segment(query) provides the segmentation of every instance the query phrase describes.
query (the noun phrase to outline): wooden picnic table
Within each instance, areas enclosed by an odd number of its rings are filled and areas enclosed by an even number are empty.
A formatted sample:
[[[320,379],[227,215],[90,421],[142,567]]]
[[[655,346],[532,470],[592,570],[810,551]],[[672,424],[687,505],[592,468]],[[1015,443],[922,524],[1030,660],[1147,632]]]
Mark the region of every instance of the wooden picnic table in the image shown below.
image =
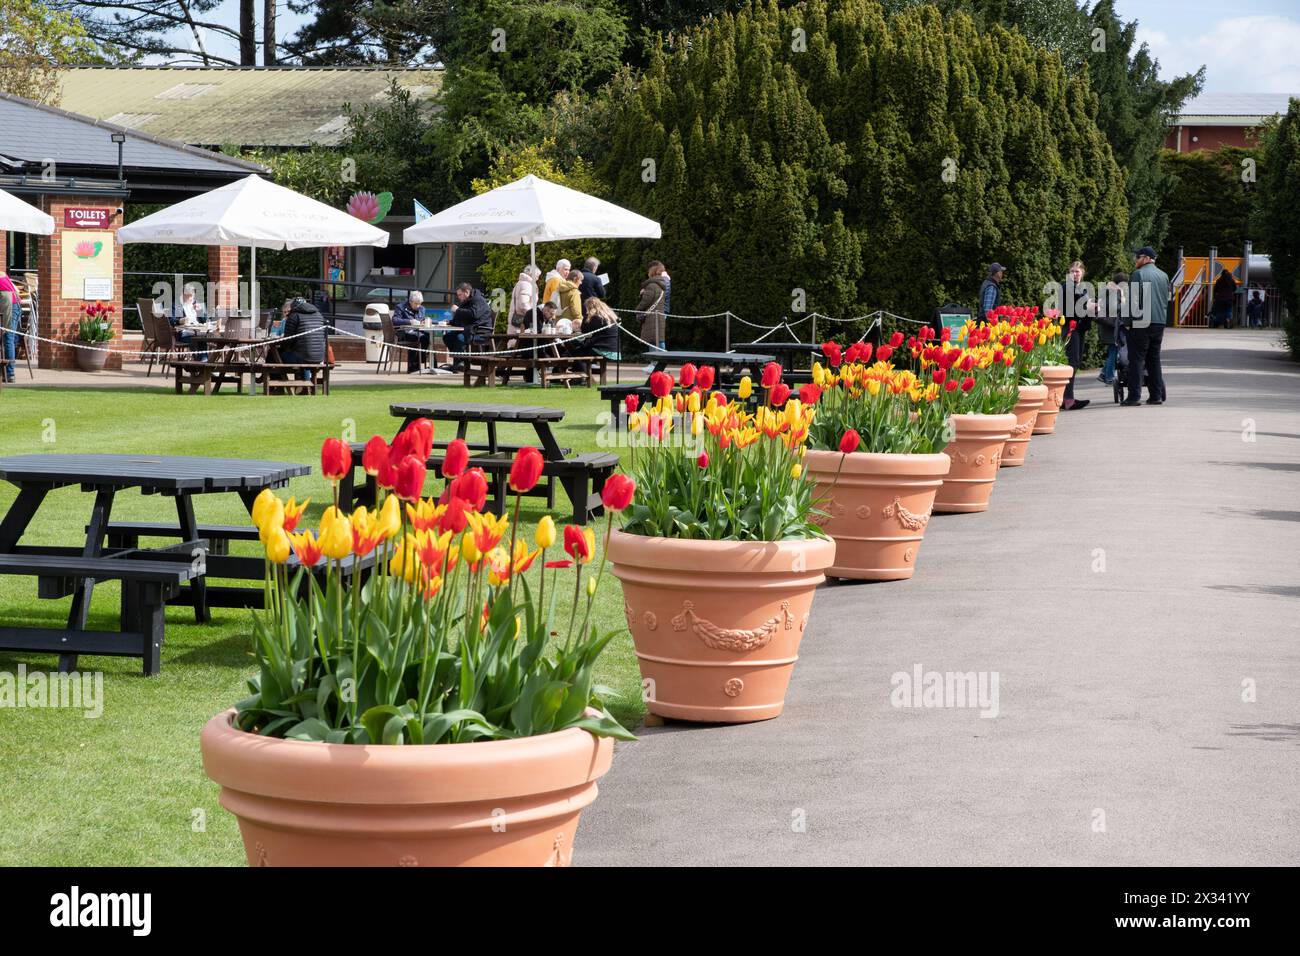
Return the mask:
[[[654,365],[653,371],[663,372],[669,365],[680,366],[687,363],[692,363],[698,366],[713,366],[716,370],[720,384],[735,383],[745,372],[757,379],[763,365],[777,360],[771,353],[719,352],[680,350],[654,350],[647,351],[645,357]]]
[[[275,363],[279,359],[277,344],[283,338],[263,335],[246,336],[201,332],[190,337],[187,344],[192,352],[207,351],[213,368],[208,379],[203,383],[205,395],[217,392],[222,384],[233,381],[242,388],[242,376],[248,373],[250,394],[256,396],[258,373],[266,375],[266,366]]]
[[[554,332],[528,331],[493,332],[488,338],[491,352],[507,354],[469,354],[461,357],[464,364],[464,383],[467,387],[473,384],[476,373],[480,385],[496,385],[495,376],[500,372],[506,382],[515,371],[534,384],[541,384],[544,388],[552,380],[568,382],[585,380],[590,377],[588,373],[570,372],[561,366],[589,361],[582,356],[570,357],[563,354],[561,345],[580,333],[563,334]]]
[[[187,564],[200,558],[203,569],[191,581],[184,598],[195,607],[196,621],[208,621],[210,594],[204,576],[260,580],[263,576],[261,558],[206,555],[206,539],[194,513],[193,496],[216,493],[237,493],[250,514],[256,497],[263,489],[284,487],[291,478],[309,474],[311,466],[278,461],[122,454],[34,454],[0,458],[0,479],[17,486],[19,492],[0,523],[0,554],[95,559],[112,556],[105,547],[105,538],[112,535],[111,513],[116,493],[134,488],[142,494],[174,497],[178,524],[152,526],[158,536],[178,538],[182,545],[159,550],[172,552]],[[73,485],[94,496],[84,542],[80,547],[24,546],[19,542],[51,491]],[[73,599],[64,639],[85,629],[95,578],[81,576],[71,592]],[[261,588],[223,588],[216,604],[259,607]],[[16,637],[8,631],[29,629],[0,629],[0,649],[48,650],[23,643],[30,635]],[[118,552],[133,557],[158,557],[158,552],[135,548]],[[75,655],[61,655],[61,668],[75,669]],[[247,591],[248,595],[229,595],[226,591]],[[203,548],[198,556],[190,552]],[[232,603],[231,596],[243,599]]]

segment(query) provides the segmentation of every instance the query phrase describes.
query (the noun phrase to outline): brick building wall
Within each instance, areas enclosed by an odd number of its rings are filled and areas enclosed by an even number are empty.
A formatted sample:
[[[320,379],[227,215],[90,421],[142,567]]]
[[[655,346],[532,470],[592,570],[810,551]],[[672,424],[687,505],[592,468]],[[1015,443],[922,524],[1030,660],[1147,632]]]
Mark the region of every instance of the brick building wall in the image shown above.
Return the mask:
[[[208,280],[213,286],[213,291],[216,301],[207,304],[219,308],[238,308],[239,258],[239,248],[232,246],[208,246]]]
[[[108,226],[103,228],[113,235],[113,294],[111,301],[117,311],[112,315],[116,337],[107,347],[120,349],[122,328],[122,248],[116,244],[116,232],[121,223],[121,217],[114,214],[119,205],[118,200],[56,195],[43,195],[39,207],[54,218],[55,230],[52,235],[39,237],[40,248],[38,273],[41,302],[38,333],[42,338],[76,342],[78,326],[86,301],[81,298],[82,290],[62,290],[62,235],[64,231],[64,212],[69,207],[104,208],[109,211]],[[43,340],[38,347],[40,368],[77,368],[76,349],[71,345],[56,345]],[[106,368],[121,369],[122,356],[110,353]]]

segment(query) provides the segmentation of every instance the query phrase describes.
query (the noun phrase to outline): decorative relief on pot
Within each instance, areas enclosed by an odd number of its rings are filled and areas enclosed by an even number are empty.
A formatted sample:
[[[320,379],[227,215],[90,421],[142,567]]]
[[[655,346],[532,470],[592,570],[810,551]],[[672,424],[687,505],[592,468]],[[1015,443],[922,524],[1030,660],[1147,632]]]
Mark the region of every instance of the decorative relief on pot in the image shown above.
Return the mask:
[[[912,513],[903,506],[899,496],[895,496],[892,503],[885,506],[881,513],[887,518],[897,516],[900,526],[906,530],[915,531],[925,528],[930,517],[929,513],[923,515]]]
[[[693,602],[686,600],[681,613],[672,618],[673,629],[680,632],[689,629],[709,648],[736,651],[750,651],[767,645],[780,627],[790,630],[794,625],[794,616],[790,613],[788,600],[781,602],[780,612],[757,627],[748,629],[723,629],[712,622],[695,615]]]
[[[415,856],[407,854],[402,856],[398,861],[398,867],[419,867],[419,861]]]
[[[734,698],[738,697],[743,690],[744,686],[744,682],[739,678],[731,678],[725,682],[723,689],[725,694],[730,697]]]
[[[652,631],[657,629],[657,616],[651,611],[644,612],[643,619],[645,624],[648,629]]]
[[[870,505],[861,505],[856,509],[856,514],[859,519],[866,519],[870,517],[871,513]]]
[[[566,835],[559,831],[554,840],[551,854],[544,866],[549,867],[565,867],[570,866],[572,850],[571,846],[566,849],[564,841]]]
[[[974,462],[976,466],[982,466],[985,462],[985,456],[981,453],[976,455]]]
[[[1002,457],[1000,452],[995,452],[990,459],[990,463],[995,466],[999,465]]]
[[[808,624],[810,615],[806,613],[800,621],[799,628],[801,633],[805,631]]]
[[[904,554],[904,561],[907,563],[911,563],[914,557],[914,550],[909,547]]]
[[[636,614],[634,610],[629,605],[625,603],[624,610],[628,628],[631,630],[635,624]]]
[[[847,512],[847,508],[844,504],[837,502],[832,502],[828,507],[828,511],[831,511],[837,517],[844,517]]]
[[[959,464],[967,464],[971,461],[969,455],[958,450],[945,450],[945,452],[951,459],[955,459]]]
[[[269,867],[267,848],[259,841],[254,844],[256,862],[253,864],[258,867]]]
[[[1015,425],[1012,429],[1012,435],[1021,435],[1031,430],[1034,424],[1033,419],[1024,423]]]

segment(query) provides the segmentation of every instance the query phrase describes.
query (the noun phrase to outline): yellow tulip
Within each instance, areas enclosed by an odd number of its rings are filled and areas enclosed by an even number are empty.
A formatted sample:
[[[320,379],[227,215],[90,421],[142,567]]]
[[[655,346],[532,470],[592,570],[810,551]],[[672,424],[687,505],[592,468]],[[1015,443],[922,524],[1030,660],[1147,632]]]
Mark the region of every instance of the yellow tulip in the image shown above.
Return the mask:
[[[251,513],[253,524],[261,530],[267,516],[279,505],[282,515],[283,513],[283,505],[269,487],[265,488],[256,496]]]
[[[462,536],[461,547],[462,556],[465,561],[471,563],[478,561],[481,556],[481,554],[475,545],[473,538],[469,533]]]
[[[594,597],[597,587],[597,579],[594,577],[588,579],[586,587],[587,593],[589,597]]]
[[[550,515],[545,515],[539,522],[536,530],[535,539],[538,546],[544,549],[550,548],[556,542],[556,526],[553,519]]]
[[[738,394],[741,400],[748,399],[751,395],[753,390],[752,379],[748,376],[743,376],[740,382],[738,390]]]
[[[396,495],[389,493],[378,515],[378,528],[385,540],[390,539],[400,532],[401,524],[400,504]]]
[[[283,525],[269,526],[267,536],[264,541],[267,557],[272,563],[279,564],[285,563],[290,555],[292,546],[288,535],[283,529]]]
[[[791,468],[791,476],[795,479],[799,479],[803,472],[802,465],[796,462]]]
[[[318,538],[318,543],[323,554],[330,559],[339,560],[352,553],[352,527],[350,521],[337,509],[330,505],[322,516]]]
[[[416,550],[417,544],[413,535],[407,534],[404,541],[399,543],[389,564],[389,569],[391,574],[404,578],[408,583],[413,581],[418,565]]]

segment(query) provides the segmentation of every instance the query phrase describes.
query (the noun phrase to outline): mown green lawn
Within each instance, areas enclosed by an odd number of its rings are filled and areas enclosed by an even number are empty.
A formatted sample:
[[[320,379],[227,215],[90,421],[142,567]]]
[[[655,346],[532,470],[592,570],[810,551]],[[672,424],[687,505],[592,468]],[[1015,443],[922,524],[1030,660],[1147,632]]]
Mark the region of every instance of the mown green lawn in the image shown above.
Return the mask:
[[[78,669],[104,673],[104,712],[98,719],[87,719],[79,709],[0,709],[0,865],[241,865],[245,859],[234,819],[217,804],[217,787],[203,775],[197,737],[205,721],[246,694],[244,681],[252,674],[250,610],[214,609],[212,623],[196,625],[191,608],[169,608],[162,674],[144,679],[136,659],[82,656]],[[6,389],[0,399],[0,455],[43,453],[140,453],[259,458],[311,463],[315,474],[293,481],[285,494],[313,497],[309,520],[316,521],[329,486],[318,474],[320,440],[352,428],[360,441],[377,432],[390,438],[398,422],[387,413],[390,402],[420,400],[516,402],[565,408],[566,418],[555,428],[561,444],[579,450],[597,449],[601,404],[594,390],[509,388],[489,391],[421,385],[339,388],[330,397],[177,396],[164,391]],[[611,709],[626,726],[635,727],[643,713],[636,660],[622,618],[619,583],[608,574],[597,597],[596,626],[620,632],[603,658],[597,679],[620,692]],[[82,545],[92,497],[74,488],[50,494],[23,542]],[[56,624],[66,619],[68,600],[39,601],[33,578],[0,577],[0,622]],[[115,499],[113,518],[174,521],[172,500],[127,492]],[[233,494],[196,497],[199,521],[247,522],[247,512]],[[97,586],[89,627],[111,629],[117,627],[118,584]],[[56,669],[55,657],[0,651],[0,671]],[[532,442],[532,429],[502,428],[501,441]],[[529,532],[545,510],[535,499],[522,516]],[[16,494],[12,485],[0,483],[0,508],[7,508]],[[563,492],[557,491],[557,522],[567,517]],[[453,425],[441,425],[438,437],[451,437]]]

